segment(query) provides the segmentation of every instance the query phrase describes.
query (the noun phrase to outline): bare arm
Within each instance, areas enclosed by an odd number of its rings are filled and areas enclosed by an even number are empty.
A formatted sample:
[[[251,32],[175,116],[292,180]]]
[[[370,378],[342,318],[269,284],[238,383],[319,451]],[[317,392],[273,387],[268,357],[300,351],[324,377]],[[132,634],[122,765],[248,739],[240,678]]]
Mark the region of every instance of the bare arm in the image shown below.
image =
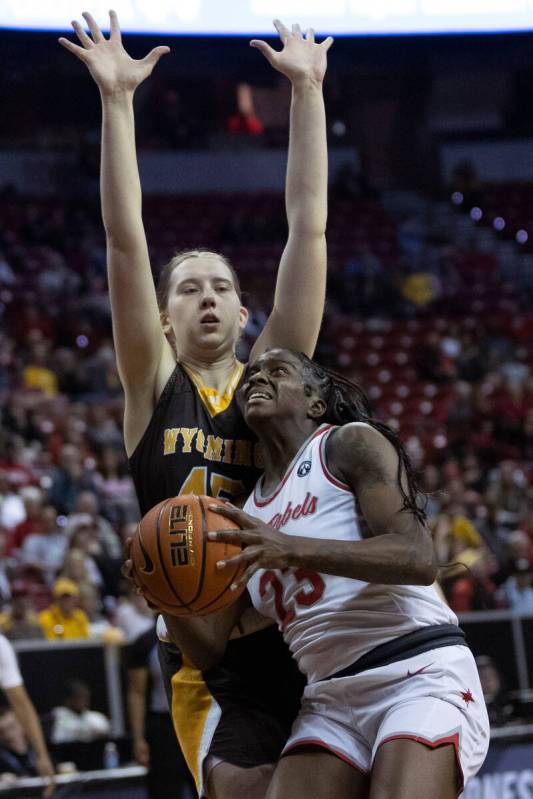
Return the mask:
[[[133,668],[128,670],[128,683],[127,698],[130,724],[132,733],[133,743],[133,748],[135,759],[143,766],[148,767],[150,760],[150,751],[145,736],[145,725],[146,697],[148,677],[148,668]]]
[[[355,494],[371,535],[364,540],[353,542],[307,539],[300,549],[297,544],[305,539],[295,539],[294,561],[315,570],[375,583],[392,584],[430,584],[434,582],[437,572],[431,534],[422,522],[410,511],[403,509],[403,498],[398,483],[398,455],[391,443],[376,429],[364,424],[356,423],[339,428],[328,448],[328,464],[333,474],[345,482]],[[401,479],[406,490],[405,475]]]
[[[269,347],[283,347],[304,352],[310,356],[314,351],[322,319],[325,297],[327,259],[325,234],[327,217],[327,146],[325,113],[322,86],[326,68],[326,54],[333,41],[330,37],[320,44],[315,44],[313,30],[308,31],[306,38],[302,37],[299,26],[294,24],[292,34],[277,20],[275,24],[284,46],[282,52],[276,52],[264,42],[254,40],[251,44],[261,50],[273,67],[287,76],[292,83],[289,147],[286,181],[286,205],[289,233],[278,271],[273,309],[266,325],[252,351],[251,360]]]
[[[233,568],[241,561],[249,564],[238,585],[244,583],[260,568],[304,567],[314,571],[356,579],[371,583],[417,585],[428,585],[434,582],[437,572],[431,536],[428,530],[411,511],[403,509],[404,503],[398,483],[398,456],[394,448],[380,432],[365,424],[355,423],[339,428],[328,448],[328,465],[333,474],[354,491],[370,532],[369,537],[358,541],[341,541],[328,538],[320,539],[286,535],[231,506],[217,507],[216,512],[234,520],[243,528],[242,532],[236,531],[210,533],[209,538],[240,543],[246,547],[242,554],[226,561]]]
[[[157,378],[161,369],[169,371],[173,368],[174,357],[162,331],[141,212],[141,190],[136,157],[133,100],[135,89],[150,73],[159,59],[169,48],[157,47],[141,60],[131,59],[123,47],[116,12],[110,12],[111,34],[106,40],[90,14],[84,14],[92,36],[87,35],[79,23],[72,23],[81,45],[77,45],[62,37],[59,42],[87,66],[100,91],[102,111],[101,195],[103,219],[106,232],[108,271],[114,337],[120,376],[126,392],[127,403],[142,401],[154,403]],[[136,438],[128,433],[128,420],[126,420],[126,441],[129,451],[128,438]]]
[[[250,602],[248,593],[244,592],[235,603],[228,608],[208,616],[191,619],[176,618],[167,614],[162,614],[170,637],[188,661],[201,671],[205,671],[213,666],[223,655],[232,631]]]
[[[39,774],[42,778],[50,780],[50,784],[43,794],[49,797],[53,791],[54,769],[49,757],[40,722],[32,702],[27,693],[26,688],[22,685],[5,689],[6,696],[14,712],[37,756],[37,765]]]

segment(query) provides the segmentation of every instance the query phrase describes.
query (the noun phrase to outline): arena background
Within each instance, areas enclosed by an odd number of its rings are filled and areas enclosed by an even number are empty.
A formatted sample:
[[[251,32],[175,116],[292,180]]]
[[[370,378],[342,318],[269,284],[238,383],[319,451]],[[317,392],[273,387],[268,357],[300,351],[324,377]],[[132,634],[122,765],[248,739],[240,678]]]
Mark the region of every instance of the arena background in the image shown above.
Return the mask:
[[[331,51],[325,88],[330,161],[328,302],[317,358],[363,383],[378,415],[400,431],[429,494],[428,509],[440,562],[462,560],[469,568],[441,572],[441,588],[460,617],[484,676],[493,725],[491,751],[481,774],[465,789],[467,797],[533,797],[533,523],[531,478],[533,473],[533,102],[533,6],[528,2],[446,4],[414,2],[374,3],[355,18],[351,3],[231,3],[223,20],[212,4],[191,1],[167,12],[167,4],[132,3],[131,29],[153,32],[124,36],[129,53],[140,57],[158,43],[173,48],[136,95],[137,138],[144,197],[144,217],[155,274],[175,250],[200,244],[222,251],[237,267],[252,315],[240,351],[244,358],[267,314],[286,229],[282,192],[286,159],[289,87],[248,44],[248,32],[264,33],[271,16],[315,25],[318,34],[341,33]],[[63,775],[59,790],[86,796],[144,796],[144,769],[134,766],[128,734],[124,648],[149,622],[119,579],[122,541],[134,527],[138,511],[121,441],[122,395],[114,361],[98,193],[100,107],[97,90],[83,66],[58,46],[55,31],[20,29],[65,27],[38,5],[0,2],[0,408],[0,585],[2,630],[14,640],[26,684],[45,726],[68,678],[79,677],[91,686],[92,706],[112,718],[109,739],[117,743],[122,768],[101,771],[105,740],[83,754],[51,748],[57,760],[92,769],[90,779]],[[43,641],[37,614],[50,603],[50,589],[57,572],[76,578],[83,588],[80,599],[91,620],[90,641]],[[62,562],[34,563],[23,543],[30,534],[62,536],[85,554],[84,572]],[[0,789],[11,796],[39,795],[37,779]],[[83,10],[69,2],[55,4],[65,23]],[[91,8],[102,23],[107,9]]]

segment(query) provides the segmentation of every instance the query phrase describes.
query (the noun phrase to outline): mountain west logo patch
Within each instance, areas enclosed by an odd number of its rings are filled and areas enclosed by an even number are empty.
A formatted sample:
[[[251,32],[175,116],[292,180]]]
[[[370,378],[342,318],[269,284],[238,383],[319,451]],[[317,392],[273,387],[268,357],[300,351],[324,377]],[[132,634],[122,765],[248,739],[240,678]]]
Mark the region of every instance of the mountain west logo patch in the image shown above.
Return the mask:
[[[307,475],[311,470],[311,465],[312,467],[311,461],[303,461],[297,470],[297,474],[299,477],[303,477]]]

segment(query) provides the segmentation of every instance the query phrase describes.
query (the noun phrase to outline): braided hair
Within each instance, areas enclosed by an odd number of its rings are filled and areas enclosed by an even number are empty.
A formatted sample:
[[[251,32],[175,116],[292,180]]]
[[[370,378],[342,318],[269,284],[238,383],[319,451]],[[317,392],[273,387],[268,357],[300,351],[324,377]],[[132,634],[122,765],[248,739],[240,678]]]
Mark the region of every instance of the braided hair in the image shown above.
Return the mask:
[[[426,499],[417,484],[416,476],[408,454],[402,442],[389,426],[373,418],[368,398],[362,388],[355,383],[327,368],[319,365],[299,351],[294,353],[303,367],[304,382],[307,391],[317,390],[327,407],[322,421],[338,426],[353,422],[363,422],[377,430],[392,444],[398,455],[398,466],[397,479],[403,502],[402,510],[410,511],[422,524],[426,521],[425,505]],[[406,491],[402,478],[404,474],[407,487]]]

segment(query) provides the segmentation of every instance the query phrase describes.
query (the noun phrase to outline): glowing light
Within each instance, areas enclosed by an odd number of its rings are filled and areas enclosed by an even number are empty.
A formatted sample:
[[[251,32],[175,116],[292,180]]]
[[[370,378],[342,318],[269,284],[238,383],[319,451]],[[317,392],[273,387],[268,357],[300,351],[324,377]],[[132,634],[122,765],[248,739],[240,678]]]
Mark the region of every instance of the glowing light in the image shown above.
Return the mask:
[[[528,234],[526,230],[520,229],[516,234],[515,238],[516,238],[517,243],[522,244],[523,244],[527,243],[528,239]]]
[[[496,217],[493,221],[493,225],[494,229],[500,232],[504,230],[506,226],[506,224],[505,220],[501,217]]]
[[[79,348],[85,348],[88,346],[89,342],[87,336],[83,335],[79,335],[76,339],[76,343]]]
[[[478,207],[473,207],[470,212],[470,216],[473,221],[477,222],[481,220],[483,216],[483,214],[482,210]]]
[[[460,205],[464,202],[464,197],[462,193],[457,191],[452,193],[451,200],[454,205]]]

